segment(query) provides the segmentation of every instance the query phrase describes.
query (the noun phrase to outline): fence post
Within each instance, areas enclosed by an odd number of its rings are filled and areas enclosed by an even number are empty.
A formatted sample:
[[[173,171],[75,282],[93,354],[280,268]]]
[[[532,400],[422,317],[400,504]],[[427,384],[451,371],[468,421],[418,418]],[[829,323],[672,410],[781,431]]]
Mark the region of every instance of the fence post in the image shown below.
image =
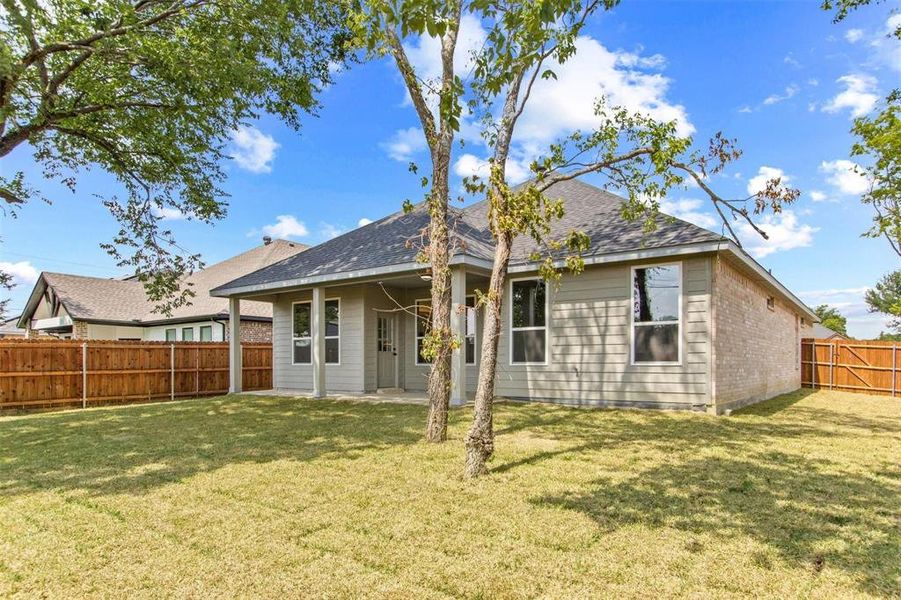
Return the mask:
[[[87,391],[87,342],[83,342],[82,347],[82,407],[86,409]]]
[[[893,344],[892,347],[892,360],[891,375],[892,379],[891,388],[891,396],[895,398],[896,392],[896,352],[897,346]]]
[[[200,348],[195,346],[195,396],[199,396],[199,383],[200,365],[199,367],[200,359]]]
[[[835,342],[833,341],[830,345],[830,390],[834,388],[834,371],[836,355],[835,354]]]
[[[817,357],[817,352],[816,339],[810,340],[811,354],[811,386],[813,389],[817,389],[817,372],[818,368]]]
[[[170,344],[170,400],[174,400],[175,396],[175,344]]]

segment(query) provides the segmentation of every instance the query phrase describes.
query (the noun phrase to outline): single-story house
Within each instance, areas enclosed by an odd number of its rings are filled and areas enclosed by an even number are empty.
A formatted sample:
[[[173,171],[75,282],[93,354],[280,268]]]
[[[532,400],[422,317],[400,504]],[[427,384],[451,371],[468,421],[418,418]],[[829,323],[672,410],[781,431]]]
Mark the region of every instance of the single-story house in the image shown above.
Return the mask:
[[[42,272],[17,323],[31,337],[46,335],[70,339],[169,341],[223,341],[227,339],[229,316],[227,300],[210,296],[209,292],[212,288],[302,252],[307,246],[299,243],[265,237],[262,245],[187,276],[183,285],[190,285],[195,294],[188,305],[176,307],[168,317],[155,311],[153,302],[147,299],[143,284],[135,278],[114,279]],[[270,342],[272,338],[272,304],[264,302],[246,302],[240,313],[240,339],[244,342]]]
[[[496,386],[498,397],[582,405],[705,410],[717,413],[800,388],[800,339],[806,337],[817,315],[732,241],[685,221],[662,219],[654,232],[646,233],[641,222],[629,222],[621,216],[622,198],[577,180],[554,185],[547,194],[565,200],[566,217],[554,224],[553,235],[562,236],[576,228],[588,234],[591,242],[582,275],[564,275],[558,286],[544,283],[530,257],[534,243],[524,236],[515,241],[504,300]],[[382,389],[425,390],[429,366],[418,351],[429,326],[429,268],[416,260],[416,241],[428,223],[427,209],[422,204],[407,214],[401,211],[211,290],[214,296],[228,298],[234,312],[249,300],[273,305],[274,387],[320,397],[328,393],[365,393]],[[474,306],[475,291],[487,289],[494,249],[484,202],[451,211],[453,331],[463,343],[453,356],[452,403],[461,404],[476,388],[483,316]],[[231,390],[240,392],[240,347],[236,340],[231,346]]]
[[[6,338],[19,339],[24,338],[26,334],[26,330],[18,327],[19,316],[8,318],[0,321],[0,339]]]

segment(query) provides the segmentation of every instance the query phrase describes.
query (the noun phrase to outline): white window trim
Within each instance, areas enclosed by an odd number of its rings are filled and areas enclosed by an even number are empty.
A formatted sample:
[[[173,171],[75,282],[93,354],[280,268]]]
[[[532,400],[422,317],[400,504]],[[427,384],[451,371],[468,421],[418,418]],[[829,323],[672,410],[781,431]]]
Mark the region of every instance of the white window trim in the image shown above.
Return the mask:
[[[464,312],[464,343],[463,352],[466,353],[465,340],[472,336],[474,349],[472,362],[468,361],[464,363],[468,366],[473,366],[478,364],[478,355],[479,351],[478,338],[478,308],[476,305],[476,298],[475,294],[465,295],[465,299],[473,298],[473,302],[474,324],[474,333],[470,336],[465,334],[465,331],[467,327],[468,311],[470,307],[466,306]]]
[[[312,328],[312,300],[292,301],[291,308],[291,347],[292,365],[303,366],[312,366],[312,351],[310,362],[296,362],[294,356],[294,347],[295,341],[300,340],[309,339],[312,347],[312,330],[310,336],[295,337],[293,329],[294,311],[294,307],[299,304],[305,304],[310,306],[311,322],[311,330]],[[339,332],[338,336],[322,336],[326,339],[338,339],[338,355],[339,361],[335,363],[325,362],[326,366],[341,366],[341,341],[342,323],[343,319],[340,298],[326,298],[325,302],[335,301],[338,303],[339,319]],[[324,314],[321,326],[325,327]]]
[[[507,319],[509,338],[509,343],[508,362],[509,366],[547,366],[549,363],[551,327],[550,326],[550,308],[551,302],[550,289],[542,277],[530,276],[509,279],[507,294],[509,299],[508,303],[508,315]],[[520,327],[514,328],[512,323],[513,315],[513,302],[512,289],[515,282],[528,280],[537,281],[542,281],[545,286],[545,327]],[[514,331],[529,331],[531,330],[545,330],[545,350],[544,354],[545,360],[542,362],[513,362],[513,335]]]
[[[418,324],[419,314],[418,307],[421,302],[426,302],[431,303],[431,298],[420,298],[414,300],[414,313],[413,317],[414,323],[414,327],[413,331],[414,335],[414,347],[413,349],[415,357],[415,366],[430,366],[434,363],[420,361],[419,342],[423,337],[418,335]]]
[[[630,322],[629,334],[630,340],[630,366],[638,367],[649,366],[683,366],[683,349],[685,344],[683,323],[684,319],[683,310],[684,271],[682,261],[633,265],[630,269],[630,277],[629,281],[630,293],[629,318]],[[642,269],[675,266],[679,268],[678,309],[678,321],[652,321],[640,323],[635,322],[635,270]],[[635,361],[635,328],[644,326],[661,325],[677,325],[678,361],[657,361],[651,362]]]

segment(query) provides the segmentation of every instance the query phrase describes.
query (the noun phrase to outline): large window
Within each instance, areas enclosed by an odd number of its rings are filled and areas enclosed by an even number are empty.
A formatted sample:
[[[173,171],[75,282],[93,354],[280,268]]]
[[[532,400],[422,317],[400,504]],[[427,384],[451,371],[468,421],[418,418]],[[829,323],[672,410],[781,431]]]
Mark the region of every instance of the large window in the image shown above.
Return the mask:
[[[293,329],[292,333],[293,355],[293,364],[312,364],[312,302],[298,302],[293,304]],[[325,364],[340,364],[340,300],[326,300],[325,305],[325,313],[323,322],[325,329]]]
[[[680,359],[681,267],[677,264],[636,268],[632,270],[633,285],[632,306],[632,363],[679,363]]]
[[[531,279],[527,280],[514,280],[511,284],[511,364],[545,363],[547,355],[546,307],[546,285],[542,279]]]
[[[182,341],[194,341],[194,331],[193,327],[183,327],[182,330]]]
[[[427,336],[431,329],[431,300],[416,300],[415,305],[416,337],[416,364],[423,365],[432,363],[430,359],[425,358],[422,354],[424,338]]]
[[[212,326],[209,325],[205,326],[200,326],[200,342],[207,342],[212,341]]]
[[[165,329],[165,341],[170,342],[177,341],[177,331],[175,328]]]

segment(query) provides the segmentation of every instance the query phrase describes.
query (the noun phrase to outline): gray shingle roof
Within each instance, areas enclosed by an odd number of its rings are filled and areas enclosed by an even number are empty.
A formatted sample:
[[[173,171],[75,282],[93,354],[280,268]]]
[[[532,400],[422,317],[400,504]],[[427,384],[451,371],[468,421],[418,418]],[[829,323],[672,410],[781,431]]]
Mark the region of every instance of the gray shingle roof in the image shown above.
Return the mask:
[[[211,297],[208,291],[212,288],[301,252],[307,248],[304,244],[283,240],[276,240],[210,266],[189,276],[186,281],[195,293],[190,305],[179,307],[169,316],[154,312],[154,304],[146,298],[143,284],[135,279],[108,279],[67,274],[46,272],[41,275],[48,285],[52,287],[72,319],[92,321],[138,322],[143,323],[206,317],[228,313],[228,300],[221,298]],[[272,312],[270,303],[248,301],[242,304],[241,312],[243,317],[271,318]]]
[[[428,213],[423,203],[409,214],[399,212],[330,240],[303,252],[223,285],[219,289],[259,286],[308,277],[328,275],[412,263],[416,256],[416,242],[428,224]],[[565,200],[566,216],[553,224],[552,238],[562,237],[574,229],[584,231],[590,237],[591,245],[587,257],[647,248],[663,247],[722,240],[722,236],[681,220],[670,222],[661,217],[656,231],[645,233],[642,222],[631,222],[622,217],[620,209],[624,199],[576,179],[554,185],[547,192],[548,196]],[[454,252],[492,261],[494,249],[493,240],[487,227],[486,202],[481,202],[465,208],[452,210],[450,226],[456,241]],[[526,263],[535,245],[528,236],[520,236],[514,244],[511,264]]]

